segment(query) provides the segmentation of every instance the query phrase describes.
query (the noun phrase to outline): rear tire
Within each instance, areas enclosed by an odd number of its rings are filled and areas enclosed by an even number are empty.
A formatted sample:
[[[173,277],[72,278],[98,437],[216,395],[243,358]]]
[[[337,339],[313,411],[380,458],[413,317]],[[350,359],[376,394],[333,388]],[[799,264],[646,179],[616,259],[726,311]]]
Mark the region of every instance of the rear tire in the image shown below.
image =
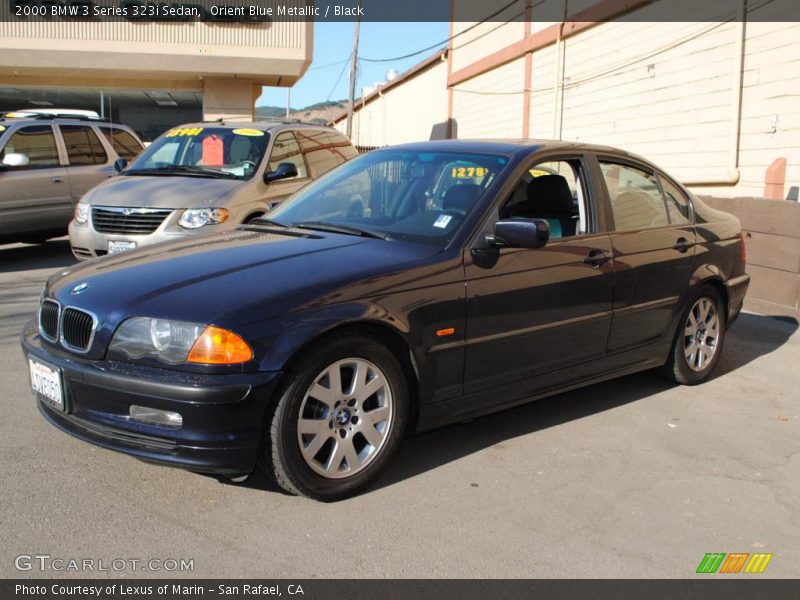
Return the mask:
[[[662,368],[661,373],[669,379],[684,385],[696,385],[706,380],[714,370],[722,352],[725,335],[726,318],[724,305],[718,291],[713,286],[705,285],[690,299],[681,315],[668,360]]]
[[[409,390],[402,366],[393,352],[372,335],[348,332],[332,335],[303,354],[287,372],[276,404],[268,417],[265,435],[259,457],[259,467],[271,479],[288,492],[327,502],[339,500],[355,495],[373,483],[382,473],[398,451],[407,426],[409,411]]]

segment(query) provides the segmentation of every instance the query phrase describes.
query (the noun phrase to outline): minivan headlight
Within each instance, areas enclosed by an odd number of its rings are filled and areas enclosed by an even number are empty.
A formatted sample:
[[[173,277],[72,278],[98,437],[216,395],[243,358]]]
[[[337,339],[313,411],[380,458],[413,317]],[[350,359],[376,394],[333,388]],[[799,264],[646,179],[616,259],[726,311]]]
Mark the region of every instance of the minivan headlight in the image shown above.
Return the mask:
[[[88,220],[89,213],[90,209],[90,205],[82,202],[78,202],[75,207],[74,214],[74,218],[77,223],[81,224],[85,224]]]
[[[191,363],[202,364],[237,364],[245,362],[253,358],[253,353],[249,345],[235,333],[214,326],[155,318],[135,317],[122,322],[112,339],[109,350],[121,353],[130,358],[135,359],[150,357],[169,364]]]
[[[200,209],[188,209],[184,211],[179,220],[179,225],[188,229],[196,229],[204,226],[223,223],[229,216],[228,210],[221,208],[204,208]]]

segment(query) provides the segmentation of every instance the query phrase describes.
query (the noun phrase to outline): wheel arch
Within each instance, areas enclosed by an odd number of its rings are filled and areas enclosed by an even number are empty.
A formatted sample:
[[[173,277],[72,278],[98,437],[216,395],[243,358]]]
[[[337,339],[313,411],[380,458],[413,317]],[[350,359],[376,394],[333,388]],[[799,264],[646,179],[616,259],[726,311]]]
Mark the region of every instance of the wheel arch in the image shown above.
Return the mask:
[[[285,362],[282,375],[277,387],[282,384],[283,380],[312,345],[322,343],[334,336],[350,334],[365,334],[377,340],[388,348],[399,362],[406,378],[409,383],[409,403],[411,410],[409,417],[408,432],[415,430],[419,413],[419,367],[410,342],[401,332],[387,324],[380,321],[370,320],[358,320],[338,323],[308,338],[293,348]]]

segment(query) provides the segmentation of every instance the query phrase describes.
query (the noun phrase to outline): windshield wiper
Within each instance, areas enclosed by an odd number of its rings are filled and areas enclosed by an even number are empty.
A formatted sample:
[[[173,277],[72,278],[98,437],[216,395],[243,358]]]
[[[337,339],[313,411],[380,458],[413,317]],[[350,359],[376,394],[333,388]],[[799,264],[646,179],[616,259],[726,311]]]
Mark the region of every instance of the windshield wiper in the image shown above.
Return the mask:
[[[286,228],[290,226],[270,219],[265,217],[255,217],[247,222],[248,225],[272,225],[277,226],[281,228]]]
[[[346,234],[386,240],[388,237],[387,235],[364,229],[320,221],[309,221],[296,224],[294,227],[298,228]]]
[[[177,174],[186,174],[207,177],[213,177],[236,178],[237,176],[231,173],[225,171],[198,166],[184,165],[170,165],[156,168],[127,170],[122,173],[128,175],[164,175]]]

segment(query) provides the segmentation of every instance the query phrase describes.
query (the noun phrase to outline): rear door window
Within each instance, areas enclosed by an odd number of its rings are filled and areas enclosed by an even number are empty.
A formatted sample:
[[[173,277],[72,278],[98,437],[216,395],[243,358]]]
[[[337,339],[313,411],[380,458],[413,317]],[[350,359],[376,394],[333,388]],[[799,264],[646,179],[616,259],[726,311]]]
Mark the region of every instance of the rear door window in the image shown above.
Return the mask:
[[[39,168],[54,167],[59,165],[58,153],[53,128],[49,125],[36,125],[21,128],[14,133],[0,152],[0,163],[7,154],[17,153],[26,155],[30,161],[29,168]]]
[[[683,192],[668,180],[661,176],[661,183],[669,220],[670,224],[687,224],[691,222],[690,209],[689,201]]]
[[[332,131],[306,129],[299,129],[295,133],[302,152],[308,165],[312,177],[317,178],[358,154],[345,137]]]
[[[90,126],[80,125],[61,125],[60,128],[66,147],[70,166],[83,166],[101,164],[107,163],[107,154],[95,132]]]
[[[656,176],[648,171],[629,165],[600,159],[600,166],[606,184],[614,218],[616,230],[634,230],[669,225],[667,210]]]
[[[129,161],[136,157],[143,148],[133,135],[126,131],[118,128],[100,127],[100,129],[119,157],[124,158]]]

